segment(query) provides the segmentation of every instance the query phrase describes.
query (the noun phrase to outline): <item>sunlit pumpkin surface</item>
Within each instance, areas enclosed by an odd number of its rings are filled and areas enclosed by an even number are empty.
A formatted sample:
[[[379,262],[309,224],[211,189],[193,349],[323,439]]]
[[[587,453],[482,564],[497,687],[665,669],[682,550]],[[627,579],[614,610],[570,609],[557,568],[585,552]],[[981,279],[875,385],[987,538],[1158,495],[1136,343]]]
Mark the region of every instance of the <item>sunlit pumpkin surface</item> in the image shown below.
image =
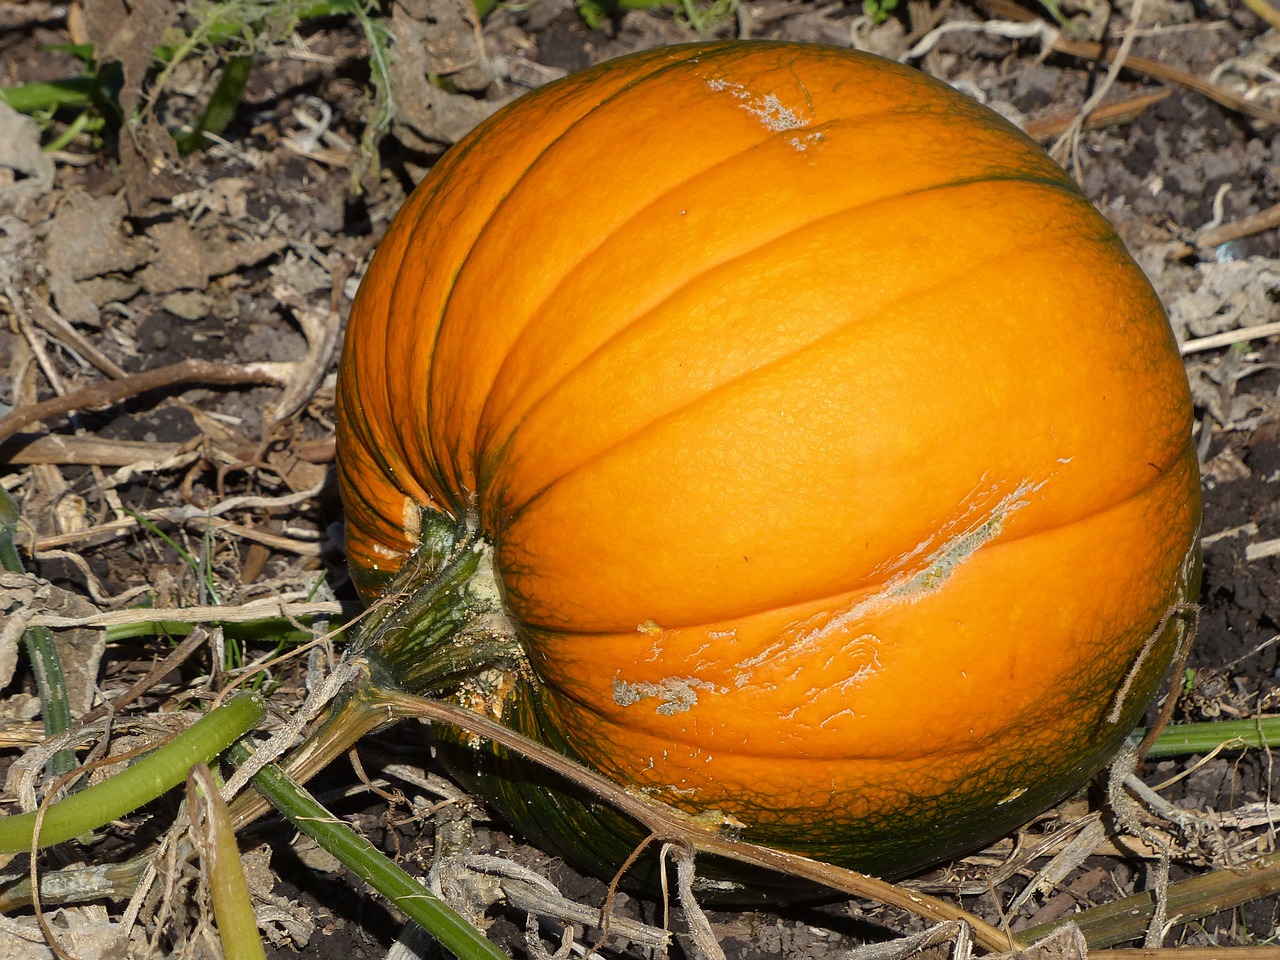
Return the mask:
[[[726,43],[667,48],[618,60],[535,91],[499,113],[446,155],[404,206],[368,270],[351,318],[340,382],[339,454],[352,576],[372,598],[414,546],[423,510],[479,519],[529,659],[541,720],[568,751],[617,780],[690,811],[722,810],[745,824],[744,837],[883,873],[900,874],[989,841],[1078,787],[1102,765],[1145,711],[1182,634],[1176,614],[1194,579],[1199,500],[1186,377],[1159,301],[1109,226],[1058,167],[1007,122],[925,75],[874,57],[832,48],[769,43]]]

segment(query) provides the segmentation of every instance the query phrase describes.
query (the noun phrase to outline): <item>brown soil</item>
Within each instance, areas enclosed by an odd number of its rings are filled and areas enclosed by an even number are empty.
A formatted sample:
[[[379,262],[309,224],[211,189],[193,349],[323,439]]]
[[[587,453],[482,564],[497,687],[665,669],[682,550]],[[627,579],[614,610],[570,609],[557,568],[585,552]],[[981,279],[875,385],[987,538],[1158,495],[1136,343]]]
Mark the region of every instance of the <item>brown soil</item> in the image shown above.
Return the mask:
[[[273,384],[174,387],[31,425],[0,447],[3,485],[22,506],[26,561],[52,588],[39,602],[82,612],[131,606],[239,605],[274,595],[355,606],[339,548],[341,514],[332,479],[334,342],[369,254],[408,190],[449,144],[500,103],[559,75],[635,49],[698,37],[669,11],[629,12],[590,29],[567,0],[497,10],[476,26],[454,0],[402,0],[386,8],[397,43],[392,78],[400,113],[374,159],[359,150],[372,107],[367,40],[357,21],[334,16],[258,40],[250,83],[229,124],[209,149],[179,157],[165,129],[192,122],[209,99],[228,48],[196,54],[158,85],[146,51],[194,18],[155,0],[126,5],[110,0],[79,9],[32,2],[0,6],[0,87],[76,76],[81,64],[57,45],[89,41],[122,67],[121,103],[144,111],[132,134],[81,134],[52,155],[33,148],[62,134],[75,112],[61,112],[44,127],[0,116],[0,414],[108,379],[192,358],[235,366],[277,362]],[[1280,129],[1264,117],[1279,106],[1280,34],[1238,3],[1147,0],[1130,55],[1181,71],[1121,70],[1085,131],[1058,154],[1130,245],[1168,306],[1194,390],[1205,491],[1205,564],[1198,640],[1177,690],[1176,721],[1246,718],[1276,712],[1280,671],[1280,339],[1273,333],[1232,346],[1191,341],[1280,319],[1276,227],[1216,234],[1280,203]],[[1091,95],[1113,79],[1097,60],[1058,51],[1007,25],[1043,16],[1040,6],[921,4],[875,28],[859,16],[860,4],[744,0],[711,33],[862,45],[899,58],[936,24],[963,25],[910,62],[989,102],[1052,146]],[[274,956],[383,957],[402,926],[400,915],[274,820],[259,821],[241,840]],[[1154,861],[1101,843],[1071,871],[1005,914],[1044,859],[1005,877],[997,869],[1018,843],[1033,843],[1106,802],[1082,795],[998,847],[913,882],[995,922],[1020,928],[1157,884]],[[1141,773],[1170,802],[1203,815],[1198,838],[1153,820],[1175,846],[1174,880],[1273,845],[1266,804],[1279,780],[1264,750],[1149,762]],[[337,764],[314,785],[330,805],[417,873],[431,868],[435,821],[427,811],[444,793],[415,727],[374,736],[360,750],[366,772],[404,794],[395,804],[360,789],[348,764]],[[842,957],[854,946],[920,931],[922,922],[879,906],[837,898],[811,906],[710,914],[713,930],[728,958]],[[77,712],[124,689],[174,646],[169,639],[143,636],[104,641],[100,630],[62,635]],[[202,649],[130,709],[137,713],[178,709],[217,690],[245,664],[270,659],[273,640],[241,634],[239,653]],[[166,919],[150,904],[129,955],[146,956],[140,937],[153,936],[156,955],[214,956],[194,867],[170,875],[175,911]],[[469,833],[470,852],[502,856],[548,876],[566,898],[598,908],[607,889],[505,833],[476,810]],[[1248,945],[1266,942],[1280,921],[1275,897],[1169,928],[1164,945]],[[34,676],[22,657],[0,701],[0,729],[10,762],[39,739]],[[159,804],[145,817],[109,828],[95,847],[51,858],[48,864],[128,857],[173,818],[173,804]],[[61,927],[79,957],[105,956],[91,935],[121,916],[119,901],[66,910]],[[1108,21],[1105,4],[1065,5],[1081,40],[1105,38],[1114,52],[1129,27],[1127,4]],[[491,936],[514,956],[531,956],[524,911],[499,904],[488,909]],[[308,680],[298,660],[270,672],[279,715],[297,707]],[[621,895],[616,913],[661,926],[661,908]],[[0,928],[0,957],[35,951]],[[557,921],[543,917],[543,950],[559,945]],[[649,957],[651,949],[613,942],[606,954]],[[1181,81],[1186,76],[1209,82],[1217,99]],[[24,857],[0,872],[25,873]],[[696,955],[682,932],[677,949]]]

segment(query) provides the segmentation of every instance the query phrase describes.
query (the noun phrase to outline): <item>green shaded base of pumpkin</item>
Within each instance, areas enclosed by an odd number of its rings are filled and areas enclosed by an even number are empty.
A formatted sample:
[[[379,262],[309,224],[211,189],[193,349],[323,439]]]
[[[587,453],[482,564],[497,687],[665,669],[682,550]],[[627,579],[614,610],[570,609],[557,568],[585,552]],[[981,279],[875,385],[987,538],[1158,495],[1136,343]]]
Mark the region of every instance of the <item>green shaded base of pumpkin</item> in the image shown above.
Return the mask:
[[[829,811],[757,811],[753,818],[749,800],[731,814],[739,820],[753,820],[736,837],[892,880],[971,852],[1006,834],[1078,789],[1115,754],[1134,725],[1135,716],[1122,726],[1110,725],[1105,738],[1091,739],[1091,749],[1080,753],[1073,763],[1009,801],[1007,783],[1027,782],[1027,772],[1043,765],[1038,757],[1007,756],[1001,769],[990,768],[932,798],[917,798],[885,818],[841,821],[836,802]],[[645,829],[530,761],[487,743],[478,746],[447,734],[437,741],[438,755],[453,776],[535,846],[558,855],[580,871],[608,880],[646,838]],[[824,893],[806,882],[706,857],[699,859],[697,893],[706,905],[739,905],[812,899]],[[538,691],[530,684],[522,684],[503,723],[575,760],[580,759],[555,731]],[[653,845],[629,870],[619,885],[630,892],[652,896],[661,889],[658,845]],[[1166,665],[1174,638],[1171,630],[1160,661]]]
[[[921,789],[931,773],[925,762],[878,768],[852,798],[834,794],[826,809],[787,810],[756,796],[728,797],[720,810],[744,825],[738,838],[887,878],[904,876],[972,851],[1004,835],[1081,787],[1109,761],[1145,712],[1186,634],[1185,599],[1196,595],[1200,572],[1198,552],[1188,556],[1164,612],[1151,612],[1157,623],[1145,650],[1123,679],[1121,709],[1093,702],[1086,707],[1100,719],[1071,742],[1028,721],[1026,732],[1000,754],[979,750],[971,762],[962,757],[939,758],[935,789]],[[462,530],[442,531],[419,552],[420,569],[402,571],[400,604],[379,618],[359,652],[368,659],[374,684],[423,696],[449,699],[500,719],[506,726],[579,762],[583,758],[560,732],[554,694],[540,684],[520,654],[518,634],[502,613],[500,595],[484,584],[494,576],[486,543]],[[534,845],[561,856],[580,871],[608,880],[647,838],[645,829],[533,762],[462,731],[435,728],[438,755],[453,775]],[[810,899],[821,892],[804,882],[705,857],[699,860],[697,893],[709,905]],[[627,872],[620,884],[629,891],[652,895],[660,891],[660,844],[654,844]],[[865,808],[869,796],[878,815],[850,818],[847,810]],[[694,816],[708,811],[682,807]]]

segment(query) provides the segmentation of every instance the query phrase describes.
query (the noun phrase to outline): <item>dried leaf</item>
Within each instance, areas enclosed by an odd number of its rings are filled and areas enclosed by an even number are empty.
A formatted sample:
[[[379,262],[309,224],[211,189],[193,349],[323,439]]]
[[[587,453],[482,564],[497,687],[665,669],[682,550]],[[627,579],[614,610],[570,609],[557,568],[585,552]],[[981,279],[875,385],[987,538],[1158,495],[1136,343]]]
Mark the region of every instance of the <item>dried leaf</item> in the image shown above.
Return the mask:
[[[233,242],[215,233],[204,233],[194,229],[183,219],[153,225],[148,233],[156,248],[155,260],[139,275],[143,288],[151,293],[167,293],[178,290],[203,290],[211,278],[225,275],[260,262],[288,246],[288,238],[279,235],[257,241]]]
[[[395,41],[390,73],[396,96],[396,135],[411,148],[430,153],[439,152],[439,148],[454,143],[500,106],[500,102],[479,100],[467,95],[452,93],[433,84],[429,77],[440,75],[440,63],[434,60],[431,51],[437,26],[417,18],[406,5],[397,3],[393,9],[391,31]]]
[[[1280,310],[1271,295],[1280,285],[1280,260],[1255,257],[1246,260],[1202,263],[1196,266],[1201,279],[1196,290],[1174,298],[1169,310],[1170,318],[1175,330],[1188,330],[1196,337],[1265,323],[1280,318]]]

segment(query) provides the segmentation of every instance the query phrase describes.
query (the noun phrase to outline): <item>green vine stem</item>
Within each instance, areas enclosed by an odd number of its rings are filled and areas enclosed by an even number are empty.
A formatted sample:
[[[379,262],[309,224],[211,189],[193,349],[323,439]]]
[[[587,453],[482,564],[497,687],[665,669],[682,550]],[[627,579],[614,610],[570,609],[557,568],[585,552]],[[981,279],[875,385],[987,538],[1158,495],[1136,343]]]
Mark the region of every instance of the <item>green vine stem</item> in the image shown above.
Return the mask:
[[[207,763],[265,718],[265,704],[258,694],[245,693],[236,696],[130,766],[104,781],[54,803],[45,810],[37,845],[42,848],[65,841],[97,828],[134,810],[183,782],[194,763]],[[38,811],[0,818],[0,852],[17,853],[31,849]]]
[[[266,765],[254,775],[253,782],[257,790],[299,830],[312,838],[427,931],[459,960],[508,960],[507,956],[473,926],[314,799],[311,795],[273,765]],[[251,754],[243,744],[236,744],[231,755],[234,762],[244,763]]]
[[[1207,916],[1259,899],[1280,893],[1280,854],[1270,854],[1256,859],[1236,870],[1219,870],[1170,884],[1167,899],[1167,915],[1184,921]],[[1033,943],[1069,922],[1078,926],[1091,949],[1100,949],[1143,937],[1156,907],[1152,893],[1145,892],[1085,910],[1061,919],[1019,931],[1018,938],[1025,943]]]
[[[1151,758],[1210,752],[1224,746],[1229,749],[1250,748],[1265,748],[1280,742],[1280,717],[1261,717],[1251,719],[1172,725],[1164,729],[1146,755]],[[1138,729],[1133,735],[1140,741],[1144,731]]]

